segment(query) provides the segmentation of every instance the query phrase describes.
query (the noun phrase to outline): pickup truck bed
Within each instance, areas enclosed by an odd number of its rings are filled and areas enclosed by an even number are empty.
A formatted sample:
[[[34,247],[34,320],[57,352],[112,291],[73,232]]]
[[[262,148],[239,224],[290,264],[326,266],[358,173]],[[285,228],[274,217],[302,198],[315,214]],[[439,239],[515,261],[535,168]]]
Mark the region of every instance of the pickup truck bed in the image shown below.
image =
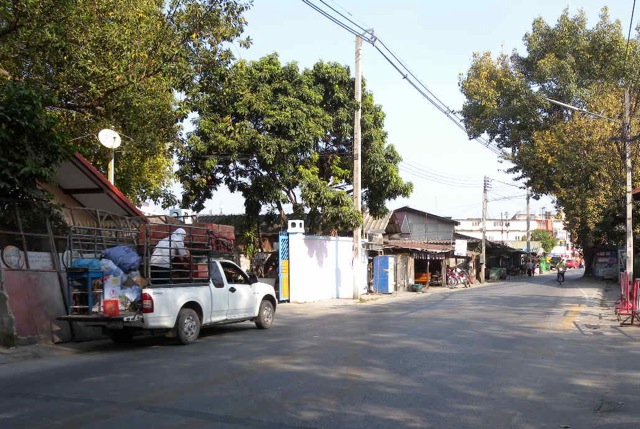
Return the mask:
[[[267,329],[271,326],[277,303],[275,292],[273,286],[260,282],[254,277],[248,275],[232,261],[224,260],[211,260],[208,267],[209,281],[193,283],[176,283],[149,285],[143,289],[137,311],[127,311],[110,317],[100,312],[88,314],[68,314],[57,319],[89,326],[102,327],[105,333],[115,342],[125,342],[131,340],[135,334],[146,332],[168,332],[177,337],[182,344],[189,344],[198,338],[201,326],[248,321],[253,321],[259,329]]]

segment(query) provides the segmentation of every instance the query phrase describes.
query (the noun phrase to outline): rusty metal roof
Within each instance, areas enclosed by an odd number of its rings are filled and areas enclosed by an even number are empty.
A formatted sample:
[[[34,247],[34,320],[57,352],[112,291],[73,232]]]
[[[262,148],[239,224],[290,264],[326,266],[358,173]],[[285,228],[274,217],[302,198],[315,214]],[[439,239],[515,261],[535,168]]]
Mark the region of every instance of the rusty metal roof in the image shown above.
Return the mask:
[[[454,245],[450,243],[432,243],[419,241],[401,240],[396,241],[389,241],[385,243],[384,247],[389,248],[398,248],[422,251],[436,253],[445,253],[454,250]]]

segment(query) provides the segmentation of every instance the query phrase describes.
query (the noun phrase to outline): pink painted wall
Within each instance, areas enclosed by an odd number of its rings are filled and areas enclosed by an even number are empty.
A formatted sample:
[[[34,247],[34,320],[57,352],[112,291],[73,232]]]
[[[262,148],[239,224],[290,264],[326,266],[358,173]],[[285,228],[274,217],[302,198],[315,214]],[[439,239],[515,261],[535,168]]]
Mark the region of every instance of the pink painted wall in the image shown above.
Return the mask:
[[[43,342],[61,342],[71,340],[71,334],[67,323],[55,319],[67,313],[62,296],[59,277],[57,271],[48,271],[4,270],[4,286],[9,298],[9,305],[14,317],[17,334],[20,340],[30,339]]]

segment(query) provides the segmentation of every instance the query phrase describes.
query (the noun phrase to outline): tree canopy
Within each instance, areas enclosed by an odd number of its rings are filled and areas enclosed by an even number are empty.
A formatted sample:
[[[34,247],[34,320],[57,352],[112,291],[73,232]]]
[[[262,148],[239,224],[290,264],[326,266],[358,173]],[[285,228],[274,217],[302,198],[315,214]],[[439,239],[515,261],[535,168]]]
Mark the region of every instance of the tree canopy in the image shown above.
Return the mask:
[[[537,229],[533,231],[532,230],[530,238],[532,241],[536,241],[540,242],[542,247],[546,253],[551,252],[553,248],[558,244],[558,240],[550,231],[539,229]]]
[[[232,42],[246,48],[251,40],[242,36],[246,23],[243,14],[251,6],[251,0],[0,0],[0,73],[7,83],[2,96],[37,91],[26,103],[10,105],[12,118],[33,118],[33,124],[13,122],[10,127],[24,126],[24,139],[16,140],[14,130],[3,129],[3,140],[31,145],[20,154],[28,154],[27,159],[6,157],[5,163],[14,162],[15,171],[31,172],[32,182],[49,180],[57,162],[77,150],[104,172],[111,155],[95,138],[101,128],[112,128],[122,135],[122,144],[116,153],[115,183],[135,204],[150,199],[168,206],[178,203],[169,187],[175,176],[172,167],[175,156],[180,164],[176,175],[184,187],[183,206],[201,210],[214,191],[223,184],[245,196],[246,213],[255,218],[265,207],[285,220],[287,212],[304,217],[315,232],[335,229],[349,230],[362,221],[352,202],[354,83],[346,66],[320,62],[310,69],[300,70],[295,63],[282,65],[275,54],[254,62],[236,61],[231,52]],[[403,182],[398,173],[399,154],[386,140],[383,109],[375,104],[371,93],[364,90],[362,104],[362,198],[367,210],[375,216],[386,212],[385,201],[410,195],[412,184]],[[187,137],[181,135],[181,124],[191,113],[197,118],[195,131]],[[11,172],[13,182],[0,183],[2,192],[20,185],[19,174]],[[53,146],[58,147],[40,158],[38,154]],[[51,129],[35,132],[44,125]]]
[[[31,82],[44,89],[50,97],[44,107],[58,119],[58,128],[67,134],[74,148],[105,172],[110,153],[98,144],[96,135],[101,128],[112,128],[123,135],[123,143],[116,155],[116,181],[119,188],[136,203],[151,198],[169,205],[176,201],[168,190],[172,176],[172,156],[181,142],[179,122],[187,116],[184,98],[198,86],[202,69],[215,74],[226,70],[233,59],[228,42],[238,41],[243,46],[249,41],[240,37],[246,23],[242,15],[249,6],[249,2],[229,0],[0,0],[0,71],[11,80]]]
[[[38,188],[38,182],[51,182],[55,174],[57,165],[72,153],[63,134],[54,131],[57,123],[57,117],[43,107],[50,102],[42,88],[21,82],[14,82],[0,76],[0,197],[16,201],[42,203],[48,202],[48,195]]]
[[[475,54],[468,72],[460,78],[460,89],[466,98],[462,113],[469,137],[485,136],[505,150],[506,156],[514,165],[512,171],[524,179],[536,196],[547,194],[555,196],[557,207],[566,214],[566,225],[575,241],[584,248],[596,245],[615,245],[624,242],[624,166],[620,126],[612,121],[576,112],[548,102],[545,98],[556,100],[618,121],[622,120],[624,88],[630,88],[632,96],[631,117],[637,117],[639,96],[636,85],[638,80],[639,46],[637,38],[627,41],[619,21],[611,22],[607,10],[603,7],[598,23],[590,28],[583,10],[571,16],[566,9],[553,27],[540,18],[533,22],[531,31],[524,36],[526,56],[514,51],[510,56],[502,54],[494,59],[489,52]],[[638,151],[633,149],[633,164],[638,162]],[[632,130],[638,130],[637,121],[632,120]]]
[[[238,61],[225,76],[211,74],[211,79],[202,82],[201,93],[194,108],[200,115],[195,122],[196,128],[180,151],[178,175],[184,185],[183,202],[200,210],[208,198],[224,183],[231,191],[239,191],[245,199],[246,213],[254,218],[265,208],[276,213],[285,221],[289,212],[306,218],[310,230],[318,232],[333,228],[350,230],[362,221],[352,202],[353,146],[353,119],[356,106],[354,99],[354,82],[347,67],[334,63],[317,62],[311,69],[300,70],[296,63],[282,64],[276,54],[252,62]],[[385,201],[410,194],[413,185],[403,182],[398,173],[399,155],[393,146],[386,143],[386,133],[383,129],[384,115],[380,106],[375,105],[372,94],[364,89],[362,103],[362,178],[363,202],[371,214],[380,215],[386,212]]]

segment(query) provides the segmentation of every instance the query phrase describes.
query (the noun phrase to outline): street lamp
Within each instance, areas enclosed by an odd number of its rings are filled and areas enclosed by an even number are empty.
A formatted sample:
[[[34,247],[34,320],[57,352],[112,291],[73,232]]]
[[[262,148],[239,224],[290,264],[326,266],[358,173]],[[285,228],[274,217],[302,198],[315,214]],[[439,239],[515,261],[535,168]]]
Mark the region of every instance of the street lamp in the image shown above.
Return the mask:
[[[568,109],[586,114],[613,122],[621,126],[622,134],[622,140],[624,141],[626,180],[626,265],[625,269],[630,282],[633,278],[633,234],[632,211],[632,174],[631,151],[629,100],[629,90],[625,88],[624,97],[624,114],[622,122],[596,113],[590,112],[585,109],[580,108],[545,97],[543,97],[546,101]]]
[[[102,145],[110,149],[111,149],[111,157],[108,166],[108,179],[111,184],[114,185],[114,169],[115,149],[119,147],[121,143],[121,139],[118,133],[110,129],[102,129],[98,134],[98,139]]]

